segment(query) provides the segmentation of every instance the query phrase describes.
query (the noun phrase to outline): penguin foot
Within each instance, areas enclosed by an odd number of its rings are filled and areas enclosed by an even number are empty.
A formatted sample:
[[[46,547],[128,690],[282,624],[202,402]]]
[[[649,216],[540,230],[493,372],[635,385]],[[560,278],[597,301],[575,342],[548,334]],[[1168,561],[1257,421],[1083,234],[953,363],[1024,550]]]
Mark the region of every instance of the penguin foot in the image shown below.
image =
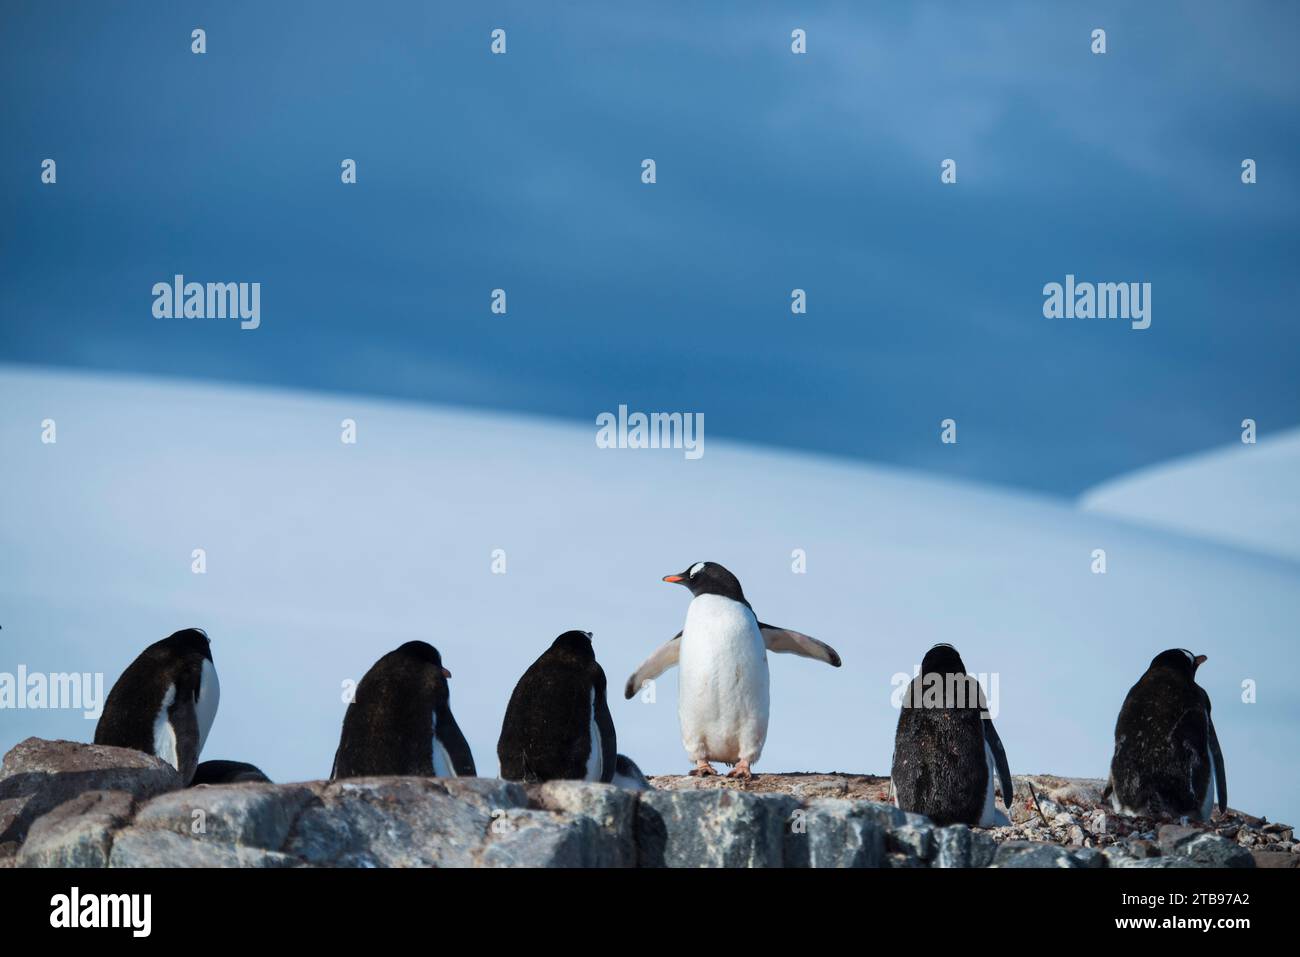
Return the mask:
[[[727,777],[743,780],[752,780],[753,774],[750,768],[748,761],[741,759],[732,770],[728,772]]]
[[[693,770],[689,771],[689,776],[705,777],[718,775],[718,771],[707,761],[700,761]]]

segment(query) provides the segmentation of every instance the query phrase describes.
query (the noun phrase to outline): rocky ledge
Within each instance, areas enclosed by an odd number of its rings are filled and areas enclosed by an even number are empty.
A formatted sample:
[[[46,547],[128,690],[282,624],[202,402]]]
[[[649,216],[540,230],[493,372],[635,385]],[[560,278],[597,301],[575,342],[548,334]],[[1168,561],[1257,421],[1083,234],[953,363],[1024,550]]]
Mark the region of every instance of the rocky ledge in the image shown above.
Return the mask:
[[[1201,826],[1115,818],[1099,807],[1100,782],[1037,776],[1017,778],[1010,828],[940,827],[884,803],[886,779],[850,774],[768,774],[749,782],[669,776],[651,779],[656,788],[645,792],[571,781],[524,785],[493,779],[369,778],[284,784],[248,783],[183,787],[172,768],[150,756],[124,749],[31,738],[9,751],[0,770],[0,866],[142,867],[183,866],[291,867],[308,866],[381,867],[417,866],[650,867],[1215,867],[1296,866],[1300,861],[1290,828],[1234,812]]]

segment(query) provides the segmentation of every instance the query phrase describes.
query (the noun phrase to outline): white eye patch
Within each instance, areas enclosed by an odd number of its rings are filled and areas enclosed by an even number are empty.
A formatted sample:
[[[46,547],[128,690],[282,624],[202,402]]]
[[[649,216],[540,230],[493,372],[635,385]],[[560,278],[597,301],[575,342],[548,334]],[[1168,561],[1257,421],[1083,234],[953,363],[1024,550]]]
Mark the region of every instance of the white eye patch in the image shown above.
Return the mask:
[[[703,569],[705,563],[696,563],[689,571],[689,576],[694,577],[697,573]]]

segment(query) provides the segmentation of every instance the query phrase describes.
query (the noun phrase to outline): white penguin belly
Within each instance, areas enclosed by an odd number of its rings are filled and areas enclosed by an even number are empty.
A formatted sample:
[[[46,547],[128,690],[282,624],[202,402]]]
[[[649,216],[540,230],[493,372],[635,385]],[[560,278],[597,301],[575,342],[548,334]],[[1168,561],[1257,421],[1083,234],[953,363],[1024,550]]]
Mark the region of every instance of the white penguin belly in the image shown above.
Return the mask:
[[[997,764],[989,744],[985,740],[984,747],[987,770],[987,780],[984,803],[978,827],[992,827],[1009,826],[1011,822],[1007,814],[996,807],[995,792],[997,777]],[[1010,796],[1004,796],[1004,803],[1010,808]]]
[[[1206,717],[1206,728],[1207,746],[1204,753],[1204,760],[1209,769],[1205,792],[1202,798],[1200,807],[1201,819],[1208,822],[1211,818],[1216,801],[1218,776],[1219,770],[1216,765],[1213,755],[1208,746],[1208,742],[1213,732],[1208,711]]]
[[[431,753],[433,772],[436,777],[449,778],[457,776],[448,752],[438,737],[436,711],[432,716],[432,726]]]
[[[1205,755],[1205,762],[1209,769],[1204,792],[1200,802],[1200,819],[1206,821],[1211,819],[1215,805],[1217,782],[1216,769],[1212,756],[1207,749]],[[1195,795],[1195,787],[1193,782],[1192,791]]]
[[[701,594],[690,603],[682,636],[679,660],[679,718],[684,747],[693,760],[709,760],[735,764],[738,760],[757,761],[764,746],[769,718],[769,679],[765,645],[752,612],[743,604],[721,596]]]
[[[589,731],[589,752],[584,780],[598,783],[603,777],[603,742],[599,727],[596,721],[595,696],[596,692],[594,688],[590,692]]]
[[[167,689],[153,724],[154,744],[154,754],[179,771],[180,765],[176,734],[170,720],[169,710],[176,700],[176,687],[172,683]]]

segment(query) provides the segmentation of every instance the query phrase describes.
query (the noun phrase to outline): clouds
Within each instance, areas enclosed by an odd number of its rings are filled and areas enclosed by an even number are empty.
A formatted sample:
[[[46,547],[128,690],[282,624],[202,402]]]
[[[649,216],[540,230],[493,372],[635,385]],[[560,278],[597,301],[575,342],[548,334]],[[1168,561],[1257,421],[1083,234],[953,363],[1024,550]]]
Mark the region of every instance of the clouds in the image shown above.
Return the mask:
[[[0,148],[11,241],[0,264],[6,307],[24,320],[0,328],[0,358],[361,392],[533,412],[582,422],[616,404],[704,411],[717,435],[900,463],[1066,494],[1160,458],[1216,445],[1244,414],[1285,425],[1295,420],[1293,375],[1279,359],[1300,344],[1284,313],[1296,295],[1295,84],[1284,43],[1300,14],[1281,6],[1186,10],[1170,5],[1077,9],[1023,3],[992,17],[964,4],[818,8],[666,6],[650,16],[579,3],[543,14],[520,4],[494,14],[510,33],[508,55],[488,54],[488,25],[478,13],[401,4],[346,17],[326,4],[306,8],[239,5],[203,13],[209,53],[192,56],[186,10],[132,25],[88,6],[54,14],[26,8],[0,42],[7,81],[0,96],[13,131]],[[1143,344],[1042,319],[1041,285],[1066,274],[1152,282],[1164,316]],[[262,283],[265,316],[253,343],[149,319],[149,285],[176,272]],[[952,414],[982,440],[945,457],[935,438],[938,420]],[[59,158],[59,185],[39,191],[36,165],[48,154]],[[1241,185],[1238,164],[1248,154],[1260,162],[1259,185]],[[508,317],[488,312],[493,288],[509,291]],[[1087,51],[1094,25],[1109,30],[1106,55]],[[791,317],[789,294],[807,289],[808,316]],[[808,30],[808,54],[789,52],[792,27]],[[939,162],[956,159],[958,184],[940,185]],[[357,185],[338,182],[342,158],[357,160]],[[658,183],[640,184],[640,162],[656,159]]]

